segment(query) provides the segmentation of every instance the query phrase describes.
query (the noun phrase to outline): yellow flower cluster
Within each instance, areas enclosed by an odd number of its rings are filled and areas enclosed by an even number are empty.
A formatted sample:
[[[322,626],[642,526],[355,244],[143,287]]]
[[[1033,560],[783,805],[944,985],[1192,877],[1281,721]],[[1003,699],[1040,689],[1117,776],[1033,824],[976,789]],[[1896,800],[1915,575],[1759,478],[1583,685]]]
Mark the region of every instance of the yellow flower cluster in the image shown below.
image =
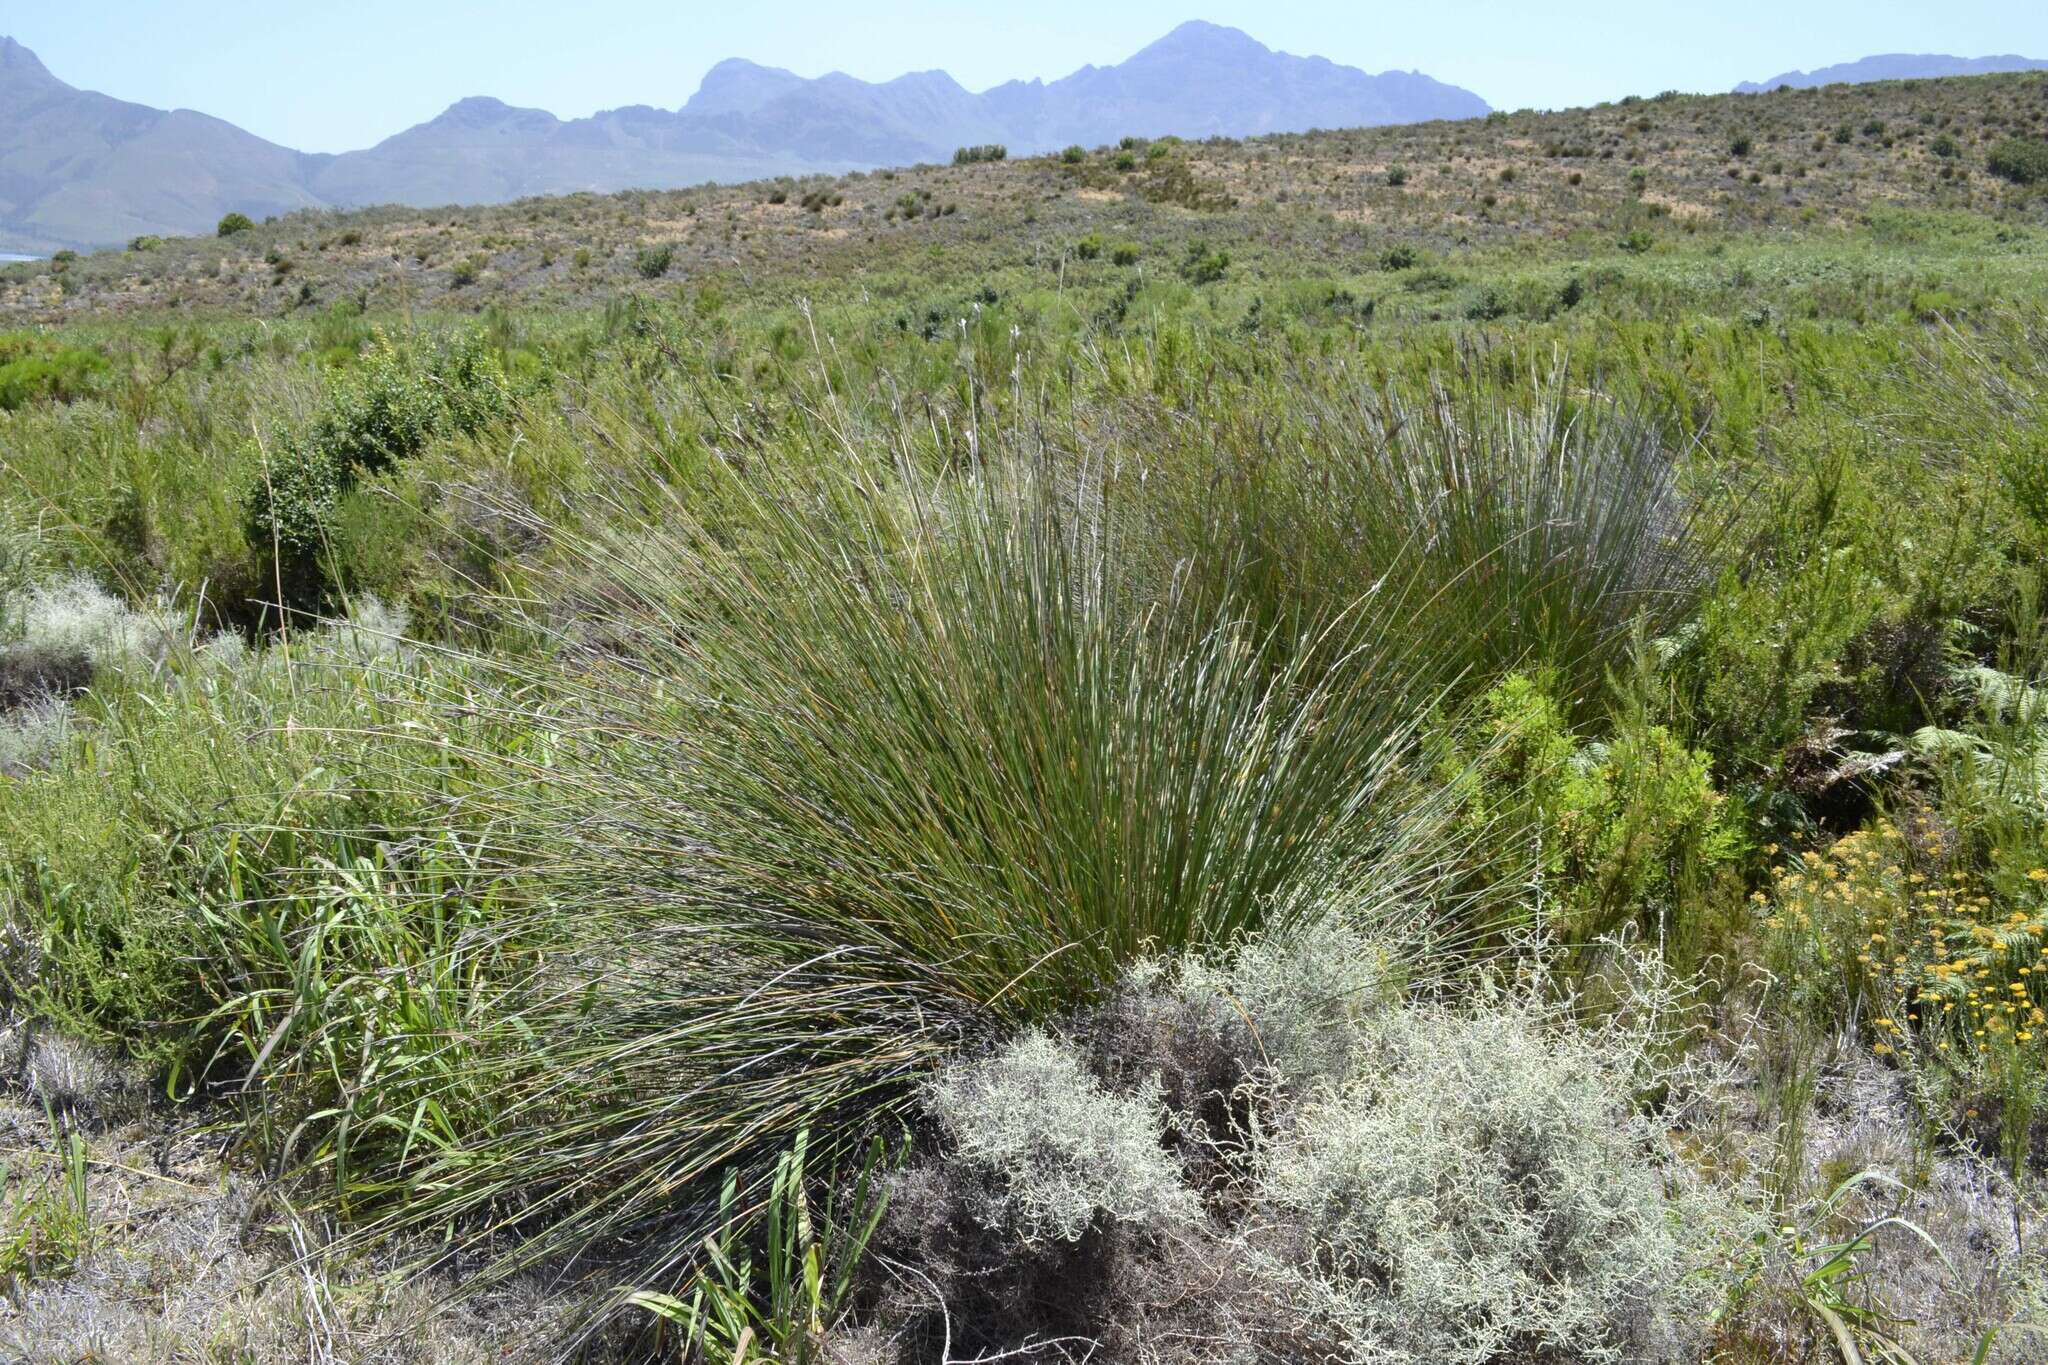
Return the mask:
[[[1820,943],[1819,966],[1841,972],[1845,986],[1877,1008],[1875,1051],[1886,1055],[1912,1043],[1956,1058],[2015,1050],[2030,1057],[2048,1045],[2048,964],[2041,953],[2048,926],[2048,897],[2015,909],[1996,904],[1980,877],[1948,869],[1920,850],[1932,841],[1913,840],[1888,820],[1775,869],[1773,892],[1755,894],[1770,929]],[[2035,887],[2048,880],[2048,870],[2034,868],[2026,876]]]

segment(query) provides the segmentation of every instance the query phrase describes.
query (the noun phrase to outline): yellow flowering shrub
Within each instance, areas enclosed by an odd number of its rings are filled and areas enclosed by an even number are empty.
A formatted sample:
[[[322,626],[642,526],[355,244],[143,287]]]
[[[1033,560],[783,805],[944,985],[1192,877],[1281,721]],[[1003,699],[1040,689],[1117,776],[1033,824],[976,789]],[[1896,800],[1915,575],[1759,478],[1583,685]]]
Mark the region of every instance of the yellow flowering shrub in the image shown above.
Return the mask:
[[[2021,878],[2002,878],[2003,891],[1976,870],[1954,866],[1931,816],[1911,812],[1898,821],[1886,819],[1776,867],[1772,892],[1756,892],[1771,950],[1771,964],[1794,993],[1858,1010],[1878,1054],[1936,1064],[1966,1079],[1972,1092],[2016,1098],[2033,1092],[2048,1062],[2048,966],[2042,954],[2048,932],[2048,870],[2031,869]]]

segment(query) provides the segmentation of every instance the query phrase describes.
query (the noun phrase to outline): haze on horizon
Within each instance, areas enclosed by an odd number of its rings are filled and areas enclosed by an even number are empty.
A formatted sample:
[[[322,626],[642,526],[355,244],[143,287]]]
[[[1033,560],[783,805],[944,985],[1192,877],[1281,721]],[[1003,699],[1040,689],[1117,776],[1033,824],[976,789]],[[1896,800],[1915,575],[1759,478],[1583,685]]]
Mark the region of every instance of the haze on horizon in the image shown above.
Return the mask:
[[[627,104],[679,107],[714,62],[736,56],[814,77],[836,69],[870,81],[938,67],[976,92],[1012,79],[1058,78],[1085,64],[1115,64],[1189,18],[1239,27],[1269,47],[1374,71],[1413,69],[1474,91],[1498,108],[1565,107],[1665,89],[1723,91],[1740,82],[1890,51],[2048,56],[2048,9],[1998,0],[1962,0],[1937,8],[1906,0],[1824,0],[1793,6],[1756,0],[1728,0],[1708,22],[1677,6],[1641,6],[1619,25],[1610,6],[1586,2],[1520,5],[1507,0],[1448,0],[1426,7],[1305,3],[1258,5],[1239,0],[1137,0],[1119,7],[1050,0],[1033,7],[974,12],[933,0],[881,0],[857,6],[808,0],[687,12],[649,0],[591,0],[575,9],[531,0],[361,1],[349,6],[285,6],[253,24],[195,0],[109,0],[82,8],[10,6],[0,28],[29,47],[66,83],[158,107],[200,109],[285,146],[315,152],[365,148],[474,94],[574,117]]]

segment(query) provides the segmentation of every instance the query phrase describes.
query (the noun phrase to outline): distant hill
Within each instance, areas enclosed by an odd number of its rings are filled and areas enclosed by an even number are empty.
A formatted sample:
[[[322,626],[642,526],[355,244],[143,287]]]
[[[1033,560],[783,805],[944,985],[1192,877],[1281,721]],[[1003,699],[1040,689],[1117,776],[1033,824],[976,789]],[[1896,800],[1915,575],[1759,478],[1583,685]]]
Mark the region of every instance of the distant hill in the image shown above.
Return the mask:
[[[1840,83],[1864,83],[1893,80],[1993,74],[2048,69],[2048,60],[2031,59],[2011,54],[1969,58],[1938,54],[1881,54],[1808,72],[1790,71],[1763,82],[1746,82],[1736,85],[1734,94],[1757,94],[1785,86],[1808,88]]]
[[[163,111],[72,88],[52,76],[33,53],[10,38],[0,37],[0,251],[45,252],[64,246],[107,244],[147,232],[190,231],[212,223],[230,206],[259,217],[320,204],[305,180],[319,160],[268,142],[220,120],[188,110]]]
[[[1001,143],[1020,155],[1138,135],[1231,136],[1481,116],[1489,106],[1475,94],[1410,71],[1373,74],[1318,58],[1273,52],[1238,30],[1191,21],[1117,66],[1084,68],[1056,81],[1009,82],[977,95],[937,70],[872,84],[837,72],[814,79],[736,59],[713,66],[696,94],[678,111],[634,105],[571,121],[481,96],[460,100],[439,116],[366,149],[337,155],[298,153],[196,112],[161,111],[73,88],[52,76],[26,47],[0,37],[0,252],[112,245],[143,233],[206,233],[230,209],[259,218],[299,208],[493,203],[536,194],[674,187],[945,160],[962,144]]]

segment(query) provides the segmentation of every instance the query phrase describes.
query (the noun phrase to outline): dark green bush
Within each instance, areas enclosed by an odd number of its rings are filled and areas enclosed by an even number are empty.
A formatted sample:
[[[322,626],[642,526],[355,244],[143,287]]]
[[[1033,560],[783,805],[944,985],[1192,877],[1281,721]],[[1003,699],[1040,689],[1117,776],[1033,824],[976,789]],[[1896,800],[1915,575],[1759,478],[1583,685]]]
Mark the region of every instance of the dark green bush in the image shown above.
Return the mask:
[[[644,279],[657,279],[667,274],[673,261],[673,246],[666,244],[641,248],[635,257],[636,272]]]
[[[243,497],[244,532],[268,570],[260,587],[279,595],[282,605],[302,610],[321,610],[328,606],[329,575],[324,567],[336,505],[349,480],[348,473],[317,445],[296,434],[280,433],[259,453],[258,469]]]
[[[1079,164],[1085,161],[1087,155],[1085,149],[1078,144],[1073,144],[1065,148],[1060,155],[1061,162],[1068,164]]]
[[[2030,185],[2048,183],[2048,141],[2018,137],[2005,139],[1992,148],[1987,160],[1987,167],[1991,173],[2016,185]]]
[[[1004,161],[1007,157],[1007,148],[1001,144],[982,144],[957,148],[953,157],[953,165],[963,165]]]
[[[248,231],[256,225],[247,215],[237,212],[230,212],[221,219],[217,227],[217,236],[224,238],[233,236]]]
[[[380,342],[358,367],[335,382],[316,416],[303,431],[281,433],[261,457],[242,497],[245,535],[262,565],[258,584],[282,594],[282,605],[295,610],[324,610],[332,606],[336,583],[330,566],[337,508],[361,477],[382,473],[421,453],[437,436],[472,433],[510,413],[513,393],[500,364],[477,333],[449,339],[423,355]]]
[[[1198,240],[1190,244],[1180,267],[1181,276],[1191,284],[1204,285],[1217,282],[1224,278],[1232,261],[1227,251],[1211,248],[1204,242]]]

